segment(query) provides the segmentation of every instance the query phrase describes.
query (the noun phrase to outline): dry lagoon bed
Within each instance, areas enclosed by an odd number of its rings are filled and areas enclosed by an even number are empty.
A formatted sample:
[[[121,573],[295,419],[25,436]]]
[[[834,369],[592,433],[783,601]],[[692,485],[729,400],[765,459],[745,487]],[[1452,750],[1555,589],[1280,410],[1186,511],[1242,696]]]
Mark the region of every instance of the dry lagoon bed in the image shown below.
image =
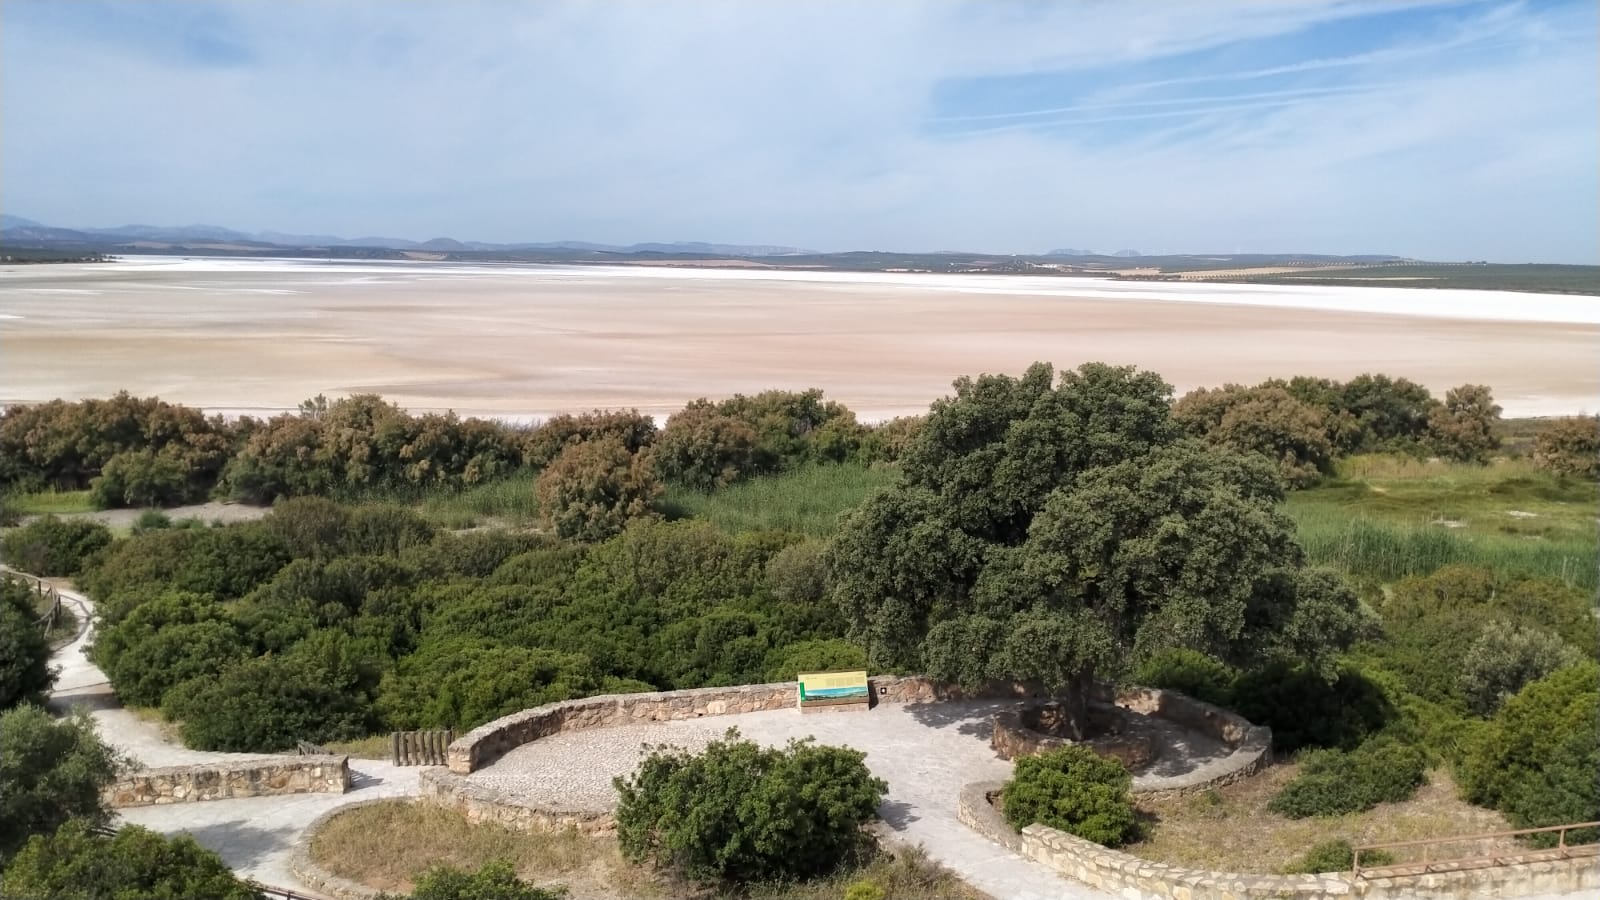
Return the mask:
[[[291,409],[307,397],[376,391],[408,408],[520,419],[599,407],[632,407],[663,416],[693,398],[767,389],[819,387],[869,420],[923,411],[962,374],[1017,372],[1036,359],[1069,368],[1093,359],[1154,369],[1179,389],[1302,374],[1344,378],[1374,370],[1412,377],[1439,393],[1462,382],[1487,383],[1510,415],[1563,414],[1600,408],[1600,303],[1593,297],[1395,288],[1119,282],[1085,278],[423,263],[378,263],[138,257],[104,265],[6,266],[0,277],[0,403],[102,397],[123,389],[219,411],[260,413]]]

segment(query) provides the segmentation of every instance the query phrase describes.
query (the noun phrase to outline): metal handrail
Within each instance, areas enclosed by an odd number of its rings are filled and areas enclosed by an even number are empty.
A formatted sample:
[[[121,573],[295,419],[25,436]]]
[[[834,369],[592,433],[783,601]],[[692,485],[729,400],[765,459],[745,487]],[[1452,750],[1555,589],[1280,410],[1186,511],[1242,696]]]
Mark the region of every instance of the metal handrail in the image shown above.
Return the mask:
[[[1360,845],[1352,848],[1352,874],[1359,876],[1364,870],[1360,863],[1362,852],[1367,851],[1419,847],[1430,848],[1434,845],[1457,843],[1558,832],[1558,847],[1541,850],[1531,850],[1525,855],[1554,852],[1564,857],[1569,849],[1566,840],[1568,831],[1589,828],[1600,828],[1600,820],[1578,823],[1466,835]],[[1399,863],[1368,867],[1365,871],[1413,867],[1419,865],[1426,868],[1434,864],[1429,858],[1429,851],[1425,849],[1421,863]],[[1493,854],[1476,857],[1457,858],[1441,861],[1454,865],[1461,865],[1493,861],[1501,858],[1505,854]]]

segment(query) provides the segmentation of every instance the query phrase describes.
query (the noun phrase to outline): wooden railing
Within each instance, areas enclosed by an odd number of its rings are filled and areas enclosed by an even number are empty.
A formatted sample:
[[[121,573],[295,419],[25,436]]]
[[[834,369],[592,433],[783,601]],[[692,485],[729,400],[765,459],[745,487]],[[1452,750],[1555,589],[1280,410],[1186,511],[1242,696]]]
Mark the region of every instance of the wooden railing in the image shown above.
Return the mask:
[[[1566,838],[1570,831],[1600,828],[1600,820],[1563,825],[1447,837],[1361,845],[1353,848],[1352,873],[1358,876],[1368,873],[1380,874],[1421,868],[1425,871],[1432,871],[1434,867],[1458,868],[1479,865],[1496,865],[1509,858],[1565,858],[1570,856],[1600,854],[1600,845],[1592,843],[1569,845]],[[1431,858],[1433,847],[1440,845],[1524,837],[1530,835],[1551,833],[1558,834],[1557,846],[1552,848],[1529,849],[1513,853],[1500,853],[1466,857]],[[1423,857],[1420,861],[1388,863],[1382,865],[1363,867],[1361,861],[1363,852],[1421,848]]]

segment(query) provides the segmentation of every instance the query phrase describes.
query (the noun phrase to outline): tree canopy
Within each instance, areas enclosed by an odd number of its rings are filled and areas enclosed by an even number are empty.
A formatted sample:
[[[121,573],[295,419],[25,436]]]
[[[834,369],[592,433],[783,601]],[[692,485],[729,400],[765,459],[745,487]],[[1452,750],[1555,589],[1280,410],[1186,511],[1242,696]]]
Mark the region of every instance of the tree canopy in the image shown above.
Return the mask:
[[[1335,575],[1306,569],[1290,523],[1277,509],[1283,488],[1267,461],[1183,440],[1169,410],[1170,387],[1153,373],[1090,363],[1055,380],[1051,366],[1036,363],[1020,378],[990,375],[955,382],[956,395],[937,402],[904,458],[900,483],[870,500],[846,521],[828,554],[835,594],[876,666],[917,670],[972,686],[991,680],[1023,680],[1065,692],[1081,706],[1092,677],[1171,647],[1188,647],[1231,661],[1280,657],[1327,661],[1353,638],[1359,619],[1354,594]]]

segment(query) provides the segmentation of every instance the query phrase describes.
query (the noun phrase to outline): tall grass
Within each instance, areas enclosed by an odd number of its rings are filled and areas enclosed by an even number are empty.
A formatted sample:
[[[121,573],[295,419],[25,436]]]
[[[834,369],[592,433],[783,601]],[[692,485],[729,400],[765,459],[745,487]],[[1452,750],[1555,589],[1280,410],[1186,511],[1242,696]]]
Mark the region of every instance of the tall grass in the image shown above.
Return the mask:
[[[482,484],[454,493],[432,493],[421,500],[420,513],[442,527],[463,528],[491,522],[502,524],[525,525],[534,522],[539,517],[536,490],[537,471],[522,470],[507,477]]]
[[[1519,460],[1501,460],[1489,465],[1454,464],[1398,456],[1368,455],[1341,461],[1337,480],[1289,496],[1285,509],[1297,524],[1301,542],[1314,562],[1338,567],[1363,580],[1385,581],[1429,573],[1444,565],[1464,563],[1486,566],[1502,572],[1554,578],[1594,594],[1600,584],[1600,540],[1596,531],[1596,513],[1600,511],[1600,484],[1552,477]]]
[[[38,492],[13,494],[4,497],[3,502],[6,510],[17,515],[39,515],[52,514],[59,515],[91,512],[97,509],[90,500],[90,490],[70,491],[47,490]]]
[[[897,472],[890,468],[874,468],[852,464],[802,466],[785,473],[752,479],[708,494],[677,488],[668,489],[660,505],[671,518],[691,517],[705,519],[730,532],[758,530],[784,530],[826,538],[836,531],[840,515],[860,505],[868,496],[893,482]]]
[[[1437,524],[1405,524],[1322,507],[1290,507],[1289,512],[1297,524],[1299,539],[1311,562],[1344,570],[1360,578],[1386,582],[1410,576],[1426,575],[1448,564],[1481,565],[1501,572],[1553,578],[1592,594],[1599,588],[1594,541],[1570,540],[1554,541],[1526,535],[1471,533]]]

